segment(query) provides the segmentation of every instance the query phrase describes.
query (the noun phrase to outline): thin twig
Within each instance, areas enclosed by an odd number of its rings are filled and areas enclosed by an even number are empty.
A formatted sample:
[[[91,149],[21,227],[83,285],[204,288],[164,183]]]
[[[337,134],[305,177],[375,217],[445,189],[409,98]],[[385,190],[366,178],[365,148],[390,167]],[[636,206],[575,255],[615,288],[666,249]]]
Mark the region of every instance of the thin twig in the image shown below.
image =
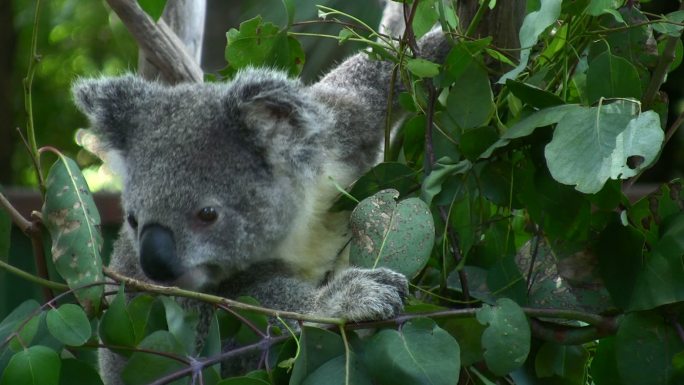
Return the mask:
[[[25,271],[15,267],[1,260],[0,261],[0,267],[8,272],[13,274],[19,277],[47,288],[57,291],[65,291],[70,290],[68,286],[61,283],[48,280],[42,278],[29,273]]]
[[[453,229],[449,224],[449,215],[444,207],[440,206],[439,208],[441,217],[445,224],[445,226],[451,247],[453,257],[457,265],[460,265],[463,259],[459,249],[458,238]],[[471,298],[470,295],[467,275],[464,269],[461,269],[457,271],[461,285],[463,300],[468,307],[470,307]]]

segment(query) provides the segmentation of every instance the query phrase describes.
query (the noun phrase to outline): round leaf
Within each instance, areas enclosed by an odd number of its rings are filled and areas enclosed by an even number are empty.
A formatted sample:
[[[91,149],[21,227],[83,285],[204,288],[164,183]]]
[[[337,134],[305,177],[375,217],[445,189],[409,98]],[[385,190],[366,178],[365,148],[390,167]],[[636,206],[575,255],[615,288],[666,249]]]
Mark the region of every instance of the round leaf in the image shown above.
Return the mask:
[[[673,384],[672,380],[675,375],[672,360],[675,354],[684,349],[684,345],[673,328],[659,315],[648,313],[631,313],[626,315],[621,324],[617,334],[615,348],[617,365],[620,376],[625,384],[636,385],[666,385]]]
[[[492,372],[498,375],[504,375],[522,366],[529,354],[531,333],[527,319],[521,308],[512,300],[505,298],[500,298],[494,306],[484,305],[477,313],[477,320],[484,325],[489,325],[482,335],[482,343],[485,361]]]
[[[400,331],[389,329],[382,330],[368,341],[365,356],[368,370],[378,384],[407,385],[452,385],[458,383],[460,367],[460,350],[457,341],[445,331],[437,326],[431,319],[414,319],[403,325]]]
[[[74,304],[65,304],[56,309],[51,309],[47,314],[46,320],[48,329],[53,336],[66,345],[75,346],[82,346],[91,336],[92,331],[91,326],[85,313],[81,307]]]
[[[0,379],[0,385],[58,385],[61,362],[57,353],[53,350],[44,346],[36,345],[17,353],[11,358]]]
[[[608,179],[625,179],[635,175],[653,162],[659,152],[664,136],[657,113],[650,111],[635,116],[635,103],[622,100],[611,104],[588,108],[579,108],[570,112],[558,123],[551,142],[545,147],[545,155],[549,169],[554,179],[561,183],[575,185],[577,190],[586,193],[597,193]],[[629,165],[628,160],[637,157],[643,161],[637,165]]]
[[[587,72],[587,92],[590,104],[592,104],[598,101],[601,97],[608,98],[619,98],[619,97],[640,99],[641,95],[640,79],[636,68],[630,62],[623,58],[611,54],[610,52],[606,51],[594,59],[591,63]]]
[[[434,225],[431,213],[424,202],[416,198],[410,198],[397,203],[398,192],[394,190],[384,190],[362,201],[352,213],[351,218],[352,237],[350,253],[350,262],[354,265],[367,268],[386,267],[410,277],[414,275],[424,267],[430,255],[434,242]]]

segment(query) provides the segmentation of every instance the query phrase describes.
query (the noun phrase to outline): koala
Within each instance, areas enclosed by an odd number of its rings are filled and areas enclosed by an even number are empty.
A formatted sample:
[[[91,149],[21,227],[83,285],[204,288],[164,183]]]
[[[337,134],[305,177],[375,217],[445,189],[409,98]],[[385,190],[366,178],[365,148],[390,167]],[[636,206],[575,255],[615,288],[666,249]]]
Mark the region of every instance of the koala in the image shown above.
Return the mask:
[[[105,160],[122,176],[124,221],[109,267],[123,274],[145,281],[219,294],[231,298],[247,294],[269,308],[343,318],[353,322],[393,317],[401,311],[409,287],[405,276],[385,268],[365,269],[347,266],[346,247],[349,237],[348,213],[328,211],[338,194],[335,184],[349,185],[378,161],[383,135],[392,63],[372,60],[363,52],[350,57],[310,86],[268,67],[242,70],[228,83],[163,85],[133,76],[77,80],[72,89],[76,106],[88,117],[93,131],[105,148]],[[440,33],[432,33],[420,41],[421,56],[441,61],[449,48]],[[124,359],[106,350],[101,353],[100,366],[110,384],[117,384]]]

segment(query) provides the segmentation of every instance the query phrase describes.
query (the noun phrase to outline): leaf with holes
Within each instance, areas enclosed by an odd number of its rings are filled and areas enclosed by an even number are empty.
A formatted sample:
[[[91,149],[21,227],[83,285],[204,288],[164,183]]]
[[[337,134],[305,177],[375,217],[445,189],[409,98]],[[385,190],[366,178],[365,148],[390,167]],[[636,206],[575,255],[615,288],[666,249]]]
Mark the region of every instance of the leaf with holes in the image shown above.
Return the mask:
[[[52,239],[52,256],[56,269],[72,289],[103,281],[101,253],[103,241],[100,231],[100,217],[91,193],[83,176],[75,162],[69,158],[59,154],[59,158],[50,169],[47,179],[45,201],[42,211],[43,219]],[[76,298],[89,314],[96,314],[99,310],[103,293],[103,285],[75,290]]]
[[[582,107],[568,112],[555,129],[552,141],[545,147],[545,155],[549,170],[554,179],[563,184],[574,185],[577,190],[584,193],[594,193],[599,192],[608,179],[625,179],[635,175],[653,162],[660,150],[664,137],[657,112],[649,111],[639,114],[636,103],[625,100],[619,100],[613,103],[590,108]]]
[[[432,250],[434,242],[434,223],[428,206],[421,200],[417,198],[409,198],[397,203],[398,194],[397,190],[383,190],[361,202],[351,214],[351,220],[352,238],[350,252],[350,262],[354,265],[367,268],[386,267],[410,277],[415,275],[425,266]]]

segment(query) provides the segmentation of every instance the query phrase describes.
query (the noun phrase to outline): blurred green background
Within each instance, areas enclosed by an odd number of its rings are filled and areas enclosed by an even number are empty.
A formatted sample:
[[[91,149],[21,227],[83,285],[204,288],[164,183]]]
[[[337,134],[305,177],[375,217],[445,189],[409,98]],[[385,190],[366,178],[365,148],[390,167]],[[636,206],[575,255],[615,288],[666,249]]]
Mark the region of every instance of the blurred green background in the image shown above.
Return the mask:
[[[99,160],[77,146],[74,136],[76,129],[86,126],[86,121],[72,104],[69,89],[73,79],[83,76],[110,76],[135,71],[137,64],[137,47],[123,25],[102,0],[43,0],[38,29],[38,52],[41,58],[33,83],[33,107],[38,146],[54,146],[77,160],[82,167],[97,167]],[[36,191],[36,178],[16,128],[25,129],[24,95],[21,83],[27,72],[35,6],[35,0],[0,0],[0,185],[13,188],[13,197],[29,197],[27,210],[39,210],[40,203]],[[208,0],[203,65],[205,71],[214,73],[226,65],[223,59],[226,30],[260,13],[266,20],[283,26],[286,18],[281,0]],[[335,40],[318,38],[302,38],[307,58],[303,75],[305,81],[313,81],[332,65],[359,47],[352,44],[338,45]],[[375,0],[298,0],[295,21],[316,20],[317,11],[314,5],[322,3],[360,17],[370,25],[377,25],[381,12],[380,2]],[[642,178],[641,182],[663,182],[684,175],[684,133],[681,129],[665,149],[658,164]],[[0,320],[19,303],[30,296],[39,298],[40,288],[0,270]],[[665,89],[670,98],[670,123],[684,110],[684,65],[671,74]],[[28,271],[34,271],[32,254],[29,240],[15,228],[12,235],[12,247],[9,258],[10,263]],[[678,5],[677,0],[658,0],[643,4],[643,9],[656,14],[674,11]],[[103,228],[109,245],[118,228],[119,216],[107,214]],[[337,34],[338,26],[298,26],[297,31]],[[54,160],[44,155],[44,168]],[[32,193],[17,191],[17,187],[29,188]]]

